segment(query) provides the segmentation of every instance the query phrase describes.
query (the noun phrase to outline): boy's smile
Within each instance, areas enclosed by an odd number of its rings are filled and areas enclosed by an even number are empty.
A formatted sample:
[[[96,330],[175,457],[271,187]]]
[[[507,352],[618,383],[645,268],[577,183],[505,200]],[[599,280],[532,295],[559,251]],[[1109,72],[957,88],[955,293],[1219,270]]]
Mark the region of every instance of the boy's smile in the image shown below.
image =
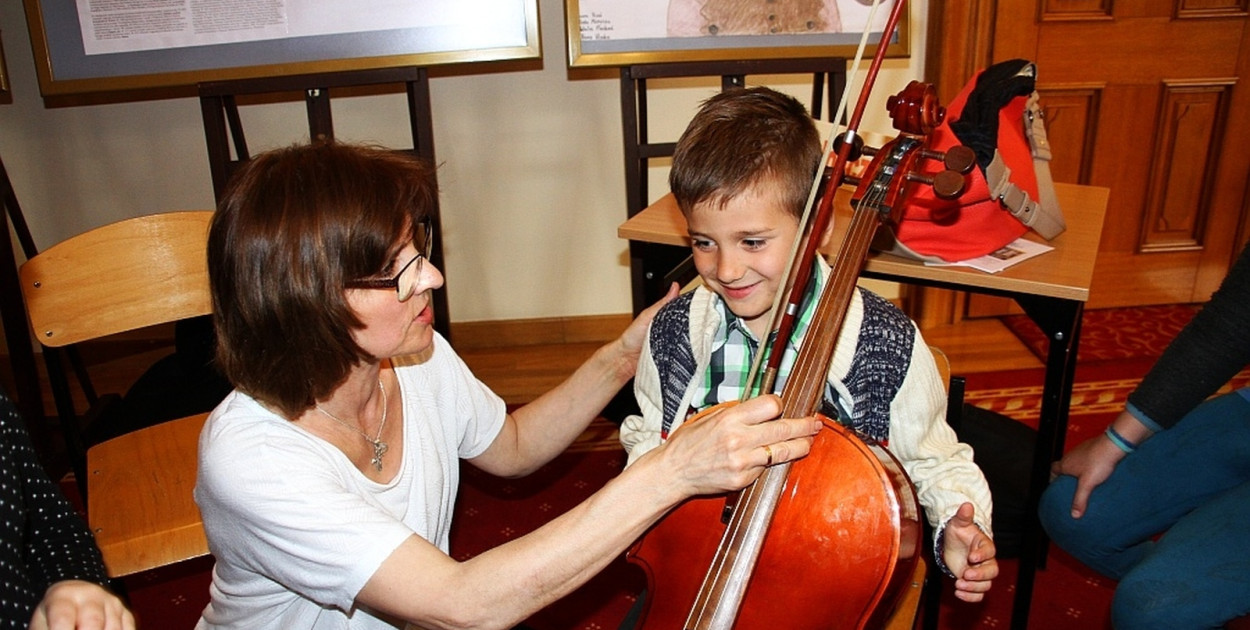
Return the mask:
[[[705,285],[723,298],[731,311],[740,317],[758,339],[764,338],[775,296],[785,281],[785,272],[790,260],[792,246],[798,231],[798,219],[786,209],[780,200],[782,195],[769,181],[753,185],[720,206],[715,198],[696,205],[687,217],[695,266]]]

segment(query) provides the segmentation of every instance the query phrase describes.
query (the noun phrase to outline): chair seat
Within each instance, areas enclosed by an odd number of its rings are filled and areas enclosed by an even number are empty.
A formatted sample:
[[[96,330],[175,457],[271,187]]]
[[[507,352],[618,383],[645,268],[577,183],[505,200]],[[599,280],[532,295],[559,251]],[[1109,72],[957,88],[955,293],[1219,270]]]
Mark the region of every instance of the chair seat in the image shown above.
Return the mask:
[[[897,606],[885,623],[884,630],[910,630],[914,628],[920,603],[927,570],[927,562],[921,558],[917,563],[910,580],[906,585],[905,590],[900,597]]]
[[[126,434],[91,447],[87,454],[89,520],[110,577],[118,577],[209,554],[200,513],[191,495],[196,481],[198,436],[209,414],[204,413],[163,423]]]

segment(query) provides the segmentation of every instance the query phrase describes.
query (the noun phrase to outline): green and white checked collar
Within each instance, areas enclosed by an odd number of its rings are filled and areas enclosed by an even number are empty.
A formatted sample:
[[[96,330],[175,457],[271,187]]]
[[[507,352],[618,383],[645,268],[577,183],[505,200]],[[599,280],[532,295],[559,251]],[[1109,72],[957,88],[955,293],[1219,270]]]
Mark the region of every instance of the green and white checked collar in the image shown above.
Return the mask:
[[[759,341],[740,318],[732,313],[723,299],[718,295],[714,301],[722,316],[722,321],[713,338],[711,359],[692,400],[692,411],[696,412],[723,402],[741,400]],[[775,391],[781,390],[797,356],[797,344],[804,338],[814,313],[818,295],[827,281],[827,272],[822,264],[817,266],[800,302],[800,312],[778,370]],[[752,388],[751,396],[759,395],[757,382]],[[774,344],[769,343],[766,352],[770,352]]]

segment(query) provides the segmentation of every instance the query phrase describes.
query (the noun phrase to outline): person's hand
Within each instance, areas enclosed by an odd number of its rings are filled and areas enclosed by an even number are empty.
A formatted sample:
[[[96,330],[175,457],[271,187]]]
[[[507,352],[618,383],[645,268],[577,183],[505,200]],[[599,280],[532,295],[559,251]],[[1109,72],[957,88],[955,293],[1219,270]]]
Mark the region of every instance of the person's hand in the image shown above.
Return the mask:
[[[52,584],[46,591],[43,599],[37,606],[30,623],[30,630],[134,630],[136,626],[133,616],[118,597],[98,584],[77,580],[64,580]]]
[[[1109,477],[1125,453],[1112,443],[1105,434],[1100,434],[1079,444],[1066,453],[1060,460],[1051,465],[1051,476],[1066,475],[1076,477],[1077,481],[1071,509],[1071,518],[1078,519],[1085,513],[1091,492]]]
[[[631,323],[618,340],[621,351],[621,361],[631,369],[636,369],[649,325],[659,309],[679,295],[679,285],[674,282],[670,286],[666,294],[659,300],[642,311]]]
[[[740,489],[755,480],[768,466],[801,458],[810,451],[814,435],[821,429],[821,422],[813,417],[796,419],[775,419],[781,412],[781,401],[776,395],[765,395],[736,404],[721,405],[683,424],[674,431],[662,447],[655,449],[672,467],[672,479],[688,484],[688,496],[717,493]]]
[[[1126,453],[1113,443],[1104,433],[1083,442],[1072,449],[1051,466],[1051,476],[1066,475],[1076,477],[1077,481],[1071,512],[1072,518],[1079,519],[1085,513],[1090,495],[1094,489],[1108,479]],[[1124,409],[1110,425],[1131,444],[1140,445],[1151,437],[1152,431],[1128,411]]]
[[[968,602],[981,601],[999,571],[996,557],[996,547],[992,539],[974,523],[975,507],[970,503],[964,503],[947,523],[943,536],[943,561],[956,577],[955,588],[955,597]]]

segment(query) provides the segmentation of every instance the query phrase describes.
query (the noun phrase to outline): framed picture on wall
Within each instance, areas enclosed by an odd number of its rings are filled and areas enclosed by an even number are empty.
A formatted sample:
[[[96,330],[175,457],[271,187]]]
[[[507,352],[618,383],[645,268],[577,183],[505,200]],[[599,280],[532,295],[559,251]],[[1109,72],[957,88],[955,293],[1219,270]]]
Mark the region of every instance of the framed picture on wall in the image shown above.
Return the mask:
[[[870,0],[565,0],[569,67],[622,66],[669,62],[818,57],[852,57],[865,29],[870,34],[869,41],[875,50],[895,0],[882,0],[875,10]],[[886,51],[892,57],[908,57],[908,18],[904,14]]]
[[[537,0],[386,0],[378,2],[351,0],[24,0],[41,90],[44,96],[194,85],[201,82],[396,67],[540,58]]]

